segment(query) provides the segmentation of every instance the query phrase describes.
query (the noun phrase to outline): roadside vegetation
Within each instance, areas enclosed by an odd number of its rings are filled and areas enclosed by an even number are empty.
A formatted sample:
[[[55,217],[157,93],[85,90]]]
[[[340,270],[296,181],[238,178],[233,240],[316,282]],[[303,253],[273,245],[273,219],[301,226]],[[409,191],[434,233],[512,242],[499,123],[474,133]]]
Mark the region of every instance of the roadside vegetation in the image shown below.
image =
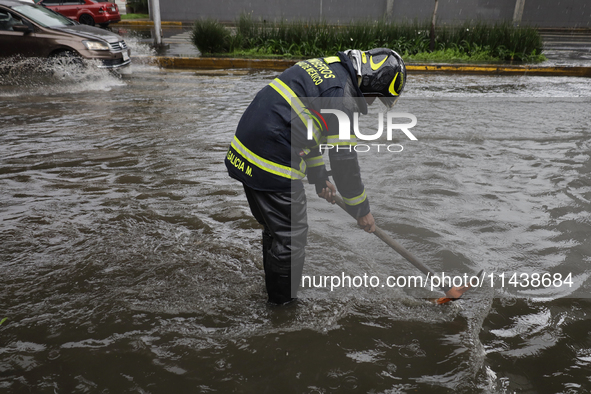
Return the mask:
[[[126,3],[126,11],[130,14],[148,14],[149,10],[148,4],[148,0],[127,0]]]
[[[355,22],[341,26],[331,25],[324,21],[302,21],[288,22],[282,21],[275,23],[254,21],[250,15],[243,14],[236,22],[235,27],[228,27],[213,19],[204,19],[195,22],[192,33],[192,41],[203,55],[218,55],[252,57],[288,57],[299,58],[328,56],[349,48],[368,49],[379,47],[386,47],[396,50],[404,58],[412,61],[495,62],[513,61],[528,62],[538,62],[546,59],[542,54],[542,40],[537,30],[531,27],[515,27],[509,23],[495,24],[479,23],[456,26],[441,26],[436,29],[434,51],[430,51],[430,23],[392,23],[384,21]]]
[[[121,14],[121,19],[124,20],[146,19],[149,19],[149,14],[132,13],[130,14]]]

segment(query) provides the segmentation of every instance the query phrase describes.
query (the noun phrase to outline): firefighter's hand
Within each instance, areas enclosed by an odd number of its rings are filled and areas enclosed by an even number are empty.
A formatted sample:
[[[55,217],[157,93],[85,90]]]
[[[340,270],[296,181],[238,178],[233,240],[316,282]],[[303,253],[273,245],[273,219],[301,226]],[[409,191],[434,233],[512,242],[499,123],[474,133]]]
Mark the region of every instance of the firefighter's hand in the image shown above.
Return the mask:
[[[368,233],[372,233],[376,231],[375,221],[373,216],[371,212],[366,215],[357,219],[358,225],[362,228]]]
[[[329,202],[333,204],[335,204],[336,189],[334,185],[330,182],[326,180],[326,186],[328,187],[323,188],[321,192],[317,195],[320,197],[325,199]]]

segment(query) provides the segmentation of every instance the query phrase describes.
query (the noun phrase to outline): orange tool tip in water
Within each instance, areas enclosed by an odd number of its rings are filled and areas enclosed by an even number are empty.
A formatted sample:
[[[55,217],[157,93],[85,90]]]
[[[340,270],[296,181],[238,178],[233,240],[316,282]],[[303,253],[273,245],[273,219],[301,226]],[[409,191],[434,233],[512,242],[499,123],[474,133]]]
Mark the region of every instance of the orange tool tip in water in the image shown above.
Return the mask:
[[[462,287],[453,287],[446,292],[446,297],[442,297],[435,300],[435,303],[438,305],[457,300],[457,299],[461,298],[463,294],[471,288],[470,284]],[[483,273],[482,269],[476,276],[480,278]]]

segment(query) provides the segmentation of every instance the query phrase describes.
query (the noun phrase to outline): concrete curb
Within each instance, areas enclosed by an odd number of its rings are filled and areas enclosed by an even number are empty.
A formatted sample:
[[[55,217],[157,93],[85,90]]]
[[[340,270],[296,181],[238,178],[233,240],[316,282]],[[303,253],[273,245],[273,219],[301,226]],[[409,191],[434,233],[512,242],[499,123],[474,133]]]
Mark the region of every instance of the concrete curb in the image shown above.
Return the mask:
[[[283,59],[254,59],[232,58],[195,57],[176,57],[154,56],[148,58],[148,64],[157,65],[163,68],[198,69],[251,69],[284,70],[292,66],[299,60]]]
[[[591,67],[573,66],[550,66],[509,65],[435,64],[409,63],[406,68],[410,72],[433,72],[467,74],[504,75],[562,76],[591,77]],[[283,71],[293,65],[300,60],[292,59],[254,59],[199,57],[176,57],[152,56],[147,58],[148,63],[165,68],[189,69],[262,69]]]
[[[462,73],[467,74],[504,75],[524,75],[547,76],[564,76],[587,77],[591,77],[591,67],[575,66],[543,66],[521,65],[485,65],[449,64],[422,64],[416,63],[407,65],[407,71],[422,72]]]

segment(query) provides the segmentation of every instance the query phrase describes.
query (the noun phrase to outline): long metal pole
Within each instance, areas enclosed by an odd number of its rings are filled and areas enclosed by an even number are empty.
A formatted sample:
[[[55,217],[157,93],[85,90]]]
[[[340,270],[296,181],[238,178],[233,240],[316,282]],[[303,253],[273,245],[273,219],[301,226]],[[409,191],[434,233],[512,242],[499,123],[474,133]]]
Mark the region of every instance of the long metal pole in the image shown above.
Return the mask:
[[[518,26],[520,25],[522,20],[525,2],[525,0],[516,0],[515,10],[514,11],[513,22],[514,26]]]
[[[431,26],[430,33],[430,51],[433,52],[435,48],[435,30],[436,16],[438,5],[438,0],[435,0],[435,4],[433,13]]]
[[[376,224],[376,230],[374,234],[388,245],[413,265],[426,275],[435,276],[435,272],[427,266],[386,233],[380,228]],[[341,197],[337,195],[335,199],[336,204],[340,206],[341,208],[347,212],[345,204]]]
[[[394,0],[387,0],[386,5],[386,18],[392,18],[393,10]]]
[[[152,17],[154,24],[154,45],[158,47],[162,45],[161,17],[160,14],[160,5],[159,0],[151,0],[151,6]]]
[[[374,234],[388,245],[413,265],[426,275],[433,277],[436,276],[435,272],[429,267],[417,258],[391,237],[376,225],[376,230]],[[436,304],[441,304],[458,299],[472,286],[469,285],[460,287],[446,286],[442,284],[438,287],[446,293],[446,297],[444,297],[434,300]],[[338,205],[347,212],[345,203],[340,196],[336,195],[335,200],[336,204]],[[482,269],[476,276],[480,278],[483,273]]]

